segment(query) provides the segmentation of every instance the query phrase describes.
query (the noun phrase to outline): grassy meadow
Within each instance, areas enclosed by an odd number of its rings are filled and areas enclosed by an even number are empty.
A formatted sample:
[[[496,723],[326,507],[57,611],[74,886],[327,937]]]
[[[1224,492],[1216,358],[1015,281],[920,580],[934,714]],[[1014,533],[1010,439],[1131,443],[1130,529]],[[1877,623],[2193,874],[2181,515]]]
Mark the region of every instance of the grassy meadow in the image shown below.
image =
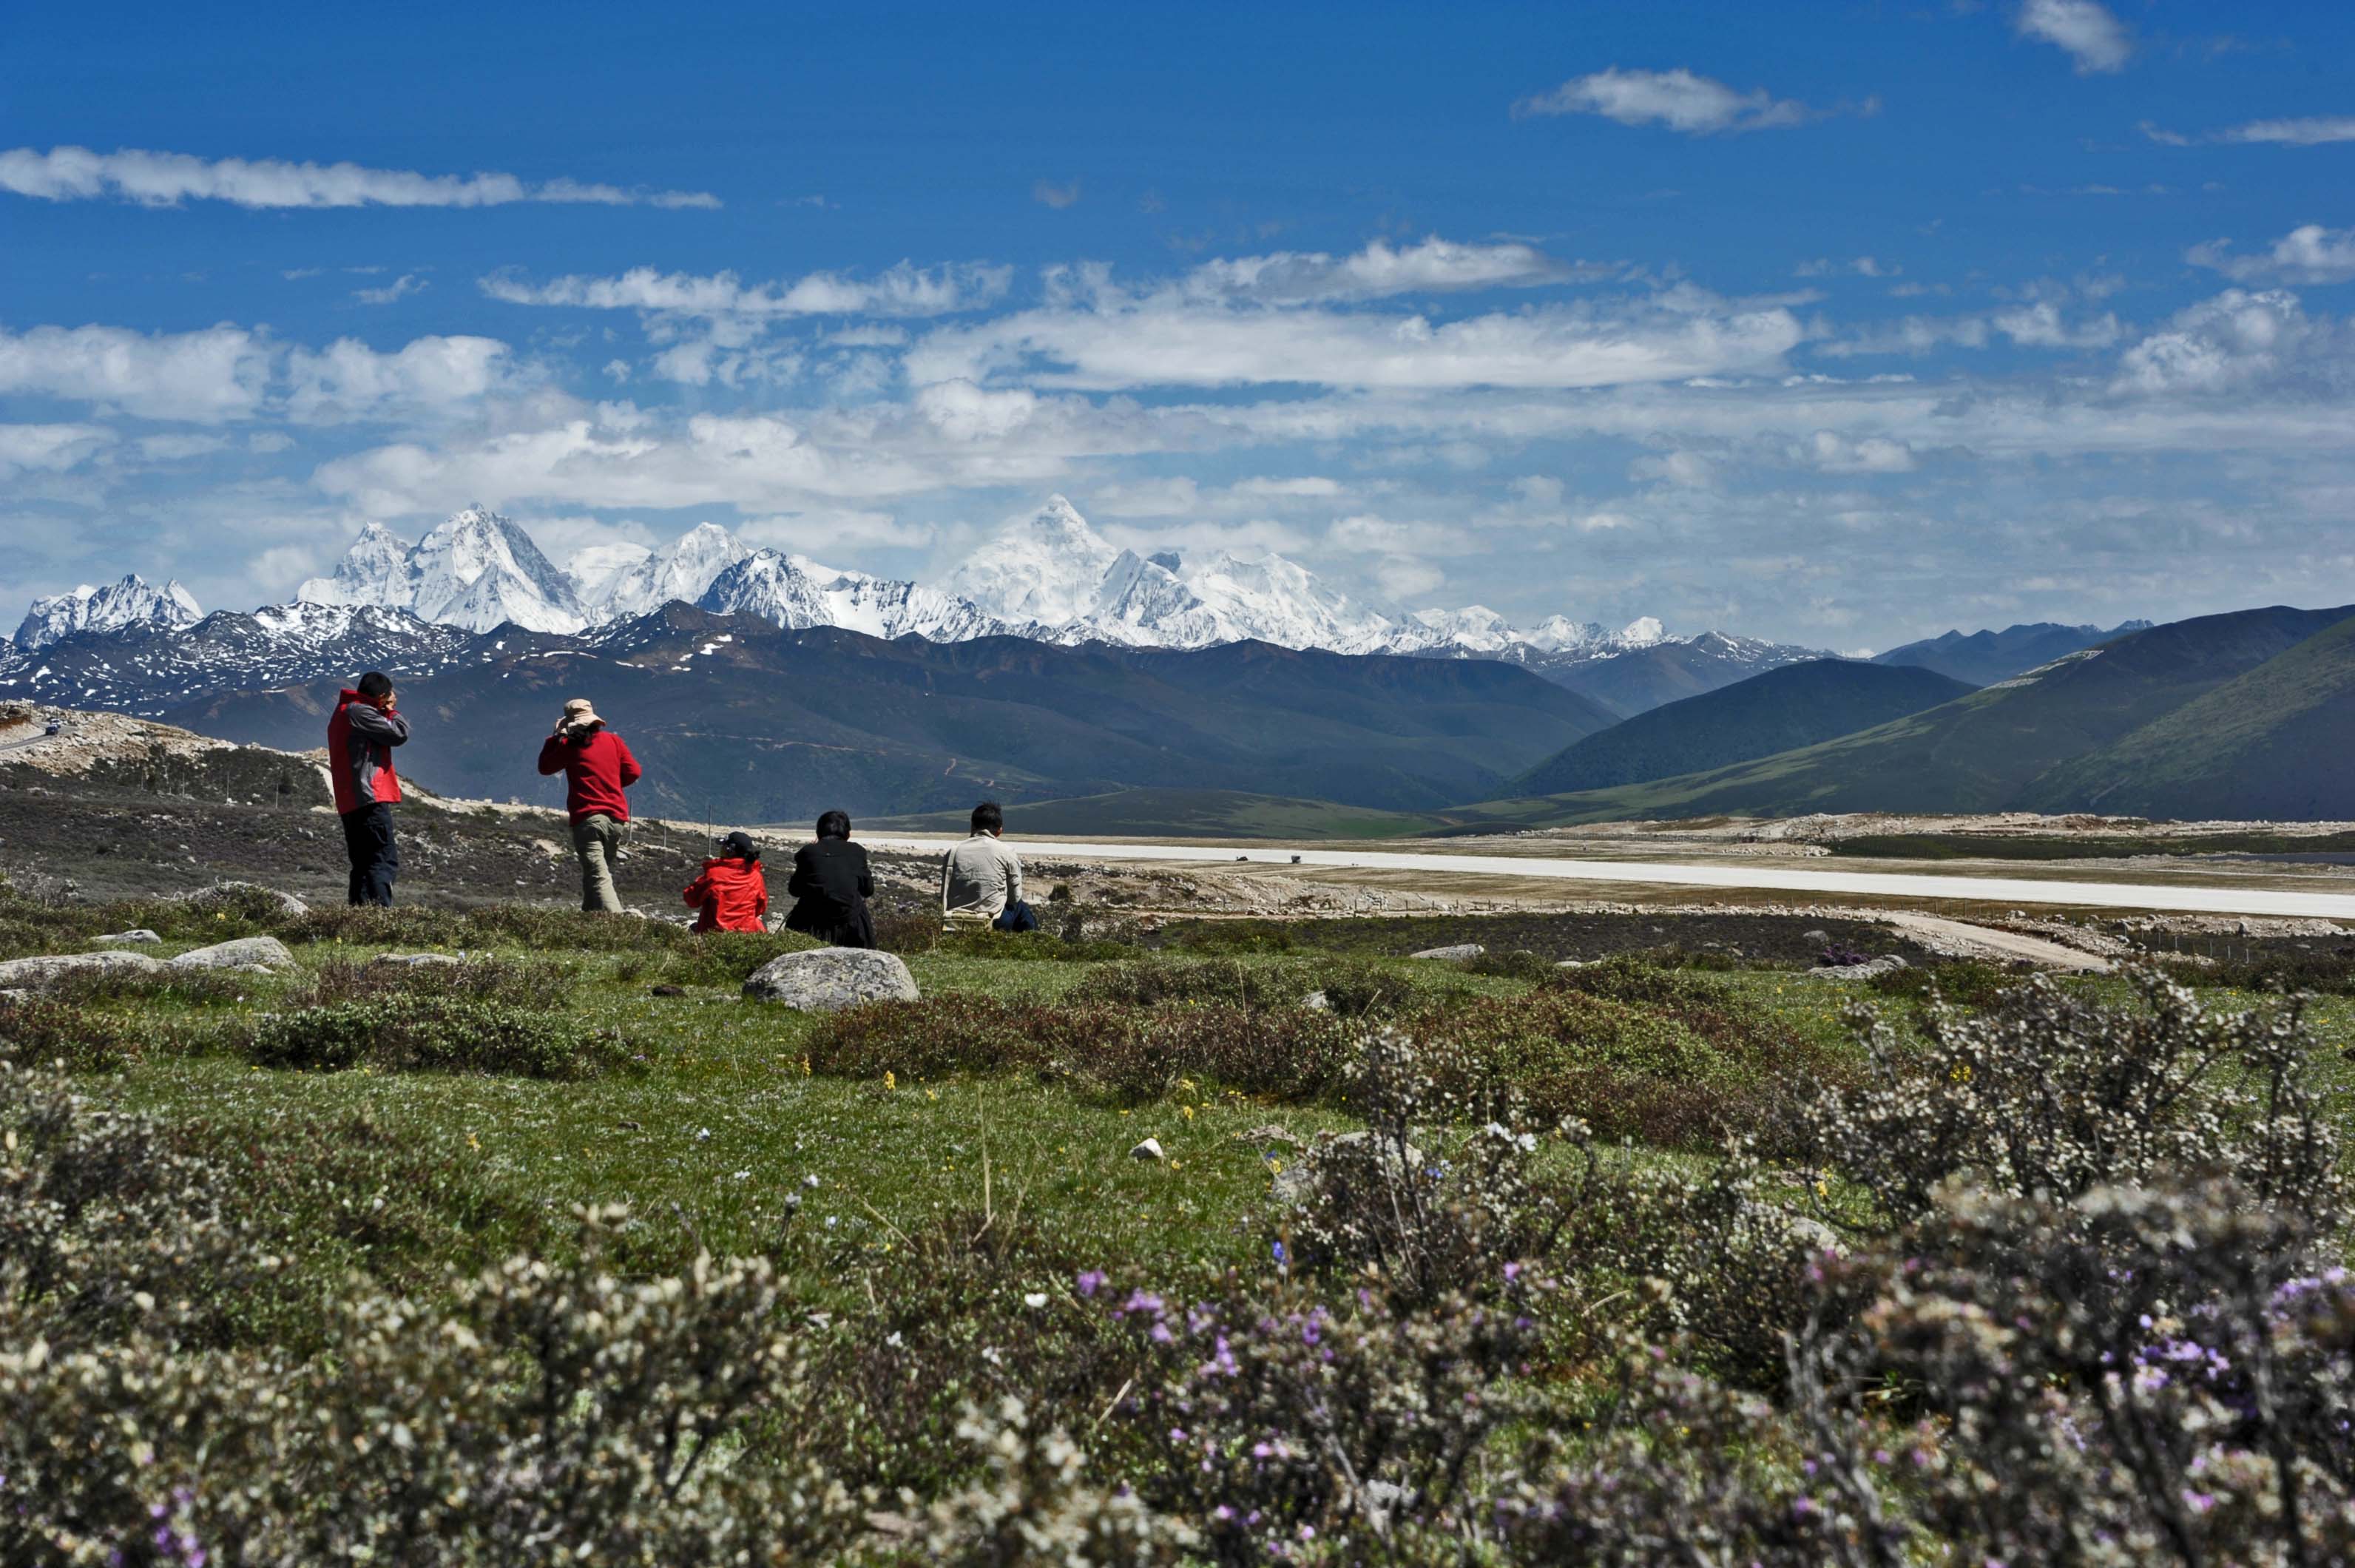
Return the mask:
[[[1884,1243],[1956,1264],[1948,1295],[1991,1276],[1963,1264],[1998,1222],[1906,1195],[1975,1179],[2043,1227],[2006,1242],[2021,1277],[2078,1266],[2039,1247],[2127,1247],[2118,1233],[2037,1208],[2125,1182],[2179,1204],[2169,1173],[2195,1165],[2227,1182],[2249,1136],[2279,1165],[2278,1029],[2219,1021],[2280,1007],[2278,994],[2211,985],[2171,1013],[2125,979],[2051,981],[2023,1003],[2017,976],[1973,965],[1917,966],[1875,987],[1807,979],[1805,955],[1679,939],[1565,969],[1542,932],[1511,931],[1469,965],[1399,957],[1383,922],[1182,926],[1157,946],[892,932],[924,999],[814,1017],[743,997],[743,978],[799,937],[693,938],[666,924],[521,907],[281,916],[257,902],[55,907],[0,900],[0,955],[80,950],[100,929],[153,926],[160,958],[240,934],[276,934],[293,957],[282,971],[84,976],[0,1002],[12,1071],[62,1068],[62,1102],[12,1078],[6,1172],[28,1191],[68,1191],[67,1153],[144,1129],[148,1163],[193,1172],[168,1223],[140,1209],[79,1249],[0,1238],[0,1408],[43,1435],[7,1456],[48,1506],[0,1529],[10,1562],[76,1562],[173,1518],[212,1560],[524,1561],[578,1552],[608,1561],[1630,1562],[1635,1542],[1739,1542],[1747,1561],[1934,1563],[2052,1542],[2095,1517],[2121,1540],[2164,1538],[2151,1493],[2095,1467],[2019,1476],[1960,1433],[1923,1328],[1887,1329],[1931,1285],[1869,1311]],[[2307,1218],[2263,1267],[2344,1259],[2337,1148],[2355,1061],[2349,965],[2315,958],[2294,1070],[2327,1168],[2276,1200]],[[386,1381],[352,1408],[360,1454],[281,1463],[347,1417],[270,1427],[270,1443],[178,1387],[335,1388],[357,1366]],[[231,1238],[172,1269],[171,1328],[77,1306],[109,1295],[57,1258],[105,1258],[133,1279],[175,1228]],[[1965,1517],[1957,1499],[1993,1478],[2042,1491],[2031,1529]],[[394,1550],[419,1465],[453,1467],[431,1542]],[[2319,1327],[2277,1373],[2327,1403],[2348,1375]],[[2169,1407],[2181,1467],[2218,1464],[2211,1410]],[[483,1476],[544,1477],[559,1456],[597,1484],[492,1492]],[[730,1383],[707,1360],[759,1343],[762,1381]],[[115,1473],[107,1459],[133,1430],[161,1465]],[[1863,1467],[1845,1490],[1811,1479],[1822,1450]],[[2174,1105],[2204,1094],[2220,1118],[2171,1131]],[[2001,1413],[2014,1426],[2090,1419],[2074,1408]],[[2315,1539],[2338,1526],[2321,1452]],[[86,1370],[69,1381],[27,1355],[35,1340]],[[305,1478],[300,1497],[247,1477],[261,1464]],[[105,1229],[87,1194],[57,1232]],[[454,1394],[450,1344],[482,1345]],[[709,1456],[678,1459],[681,1412]],[[2020,1317],[2081,1310],[2062,1290]],[[2073,1079],[2100,1102],[2056,1111]]]

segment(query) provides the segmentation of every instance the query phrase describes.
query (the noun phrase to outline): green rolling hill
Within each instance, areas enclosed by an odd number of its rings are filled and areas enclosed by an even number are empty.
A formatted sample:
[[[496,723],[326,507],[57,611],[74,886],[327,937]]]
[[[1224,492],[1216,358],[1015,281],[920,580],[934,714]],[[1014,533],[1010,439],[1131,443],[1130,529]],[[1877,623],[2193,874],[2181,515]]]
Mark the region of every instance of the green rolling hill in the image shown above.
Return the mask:
[[[1815,812],[1891,811],[1969,813],[2019,808],[2035,800],[2055,809],[2092,809],[2082,797],[2062,796],[2040,788],[2047,775],[2116,743],[2235,682],[2355,614],[2355,606],[2313,612],[2277,606],[2182,621],[2137,632],[1930,709],[1808,747],[1675,777],[1577,793],[1489,802],[1462,810],[1530,825],[1716,815],[1793,816]]]
[[[1972,686],[1929,669],[1827,658],[1785,666],[1710,692],[1666,704],[1574,742],[1515,782],[1521,794],[1538,796],[1610,787],[1712,769],[1824,741],[1944,704],[1971,692]]]
[[[2350,618],[2129,734],[2050,771],[2023,797],[2029,806],[2162,817],[2329,820],[2355,818],[2355,618]]]

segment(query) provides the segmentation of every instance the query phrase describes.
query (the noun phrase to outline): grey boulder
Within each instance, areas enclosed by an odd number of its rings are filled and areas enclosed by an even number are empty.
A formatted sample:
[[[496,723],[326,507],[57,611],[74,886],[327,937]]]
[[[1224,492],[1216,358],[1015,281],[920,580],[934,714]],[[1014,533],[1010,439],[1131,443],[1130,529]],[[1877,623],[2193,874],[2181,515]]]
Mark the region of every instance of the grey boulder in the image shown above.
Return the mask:
[[[111,946],[151,944],[160,943],[160,935],[152,930],[138,928],[121,933],[99,935],[92,939],[95,943]]]
[[[1412,953],[1409,956],[1418,959],[1461,962],[1482,956],[1486,951],[1485,944],[1474,943],[1440,946]]]
[[[262,935],[235,939],[182,954],[170,961],[172,966],[189,969],[291,968],[294,963],[293,955],[276,937]]]
[[[442,966],[459,966],[464,960],[454,955],[433,953],[387,953],[377,955],[369,961],[368,967],[404,968],[414,970]]]
[[[868,949],[826,948],[785,954],[769,962],[744,982],[744,995],[750,999],[777,1003],[800,1011],[830,1012],[873,1000],[919,1000],[920,992],[903,962],[894,955]]]
[[[119,950],[107,950],[92,953],[39,956],[0,962],[0,988],[26,988],[45,987],[72,973],[96,971],[154,973],[165,967],[155,960],[141,954]]]
[[[1891,955],[1857,965],[1820,966],[1805,972],[1804,977],[1814,980],[1844,981],[1869,980],[1876,976],[1907,967],[1906,961],[1901,956]]]

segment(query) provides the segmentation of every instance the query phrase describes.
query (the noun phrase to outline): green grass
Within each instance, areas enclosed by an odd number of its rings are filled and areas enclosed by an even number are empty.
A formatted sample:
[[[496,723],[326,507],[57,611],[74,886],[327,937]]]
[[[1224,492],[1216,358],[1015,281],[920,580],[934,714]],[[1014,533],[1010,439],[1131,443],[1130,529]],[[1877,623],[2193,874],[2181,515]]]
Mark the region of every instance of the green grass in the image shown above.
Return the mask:
[[[1264,1254],[1271,1159],[1296,1157],[1284,1144],[1239,1136],[1273,1123],[1304,1137],[1349,1122],[1329,1103],[1275,1104],[1190,1080],[1163,1097],[1124,1104],[1028,1073],[839,1078],[806,1069],[813,1018],[741,1000],[734,985],[689,984],[681,996],[656,997],[624,953],[506,946],[491,955],[549,975],[558,1008],[588,1030],[616,1033],[643,1061],[572,1083],[469,1072],[272,1071],[206,1045],[312,994],[318,971],[383,949],[333,942],[297,946],[298,973],[200,994],[96,996],[72,1004],[149,1045],[121,1068],[85,1073],[90,1089],[188,1129],[191,1139],[244,1162],[254,1221],[282,1237],[301,1264],[284,1298],[253,1307],[271,1332],[299,1339],[304,1293],[356,1266],[414,1285],[490,1262],[517,1245],[562,1246],[573,1206],[622,1200],[634,1211],[627,1254],[634,1267],[678,1267],[701,1245],[718,1253],[780,1251],[789,1228],[824,1233],[840,1255],[883,1260],[931,1221],[986,1208],[1032,1221],[1076,1255],[1181,1269],[1224,1266]],[[1757,1026],[1787,1028],[1808,1049],[1836,1054],[1851,1049],[1842,1012],[1860,994],[1766,970],[1706,975]],[[1015,1002],[1053,1002],[1106,972],[1101,964],[1014,960],[960,954],[916,955],[910,967],[927,996],[961,993]],[[1425,995],[1507,1001],[1531,994],[1527,980],[1372,956]],[[2354,1079],[2355,1000],[2333,997],[2313,1008],[2339,1088]],[[1220,962],[1296,970],[1303,955],[1244,954]],[[1166,1165],[1131,1159],[1130,1147],[1150,1135],[1168,1152]]]

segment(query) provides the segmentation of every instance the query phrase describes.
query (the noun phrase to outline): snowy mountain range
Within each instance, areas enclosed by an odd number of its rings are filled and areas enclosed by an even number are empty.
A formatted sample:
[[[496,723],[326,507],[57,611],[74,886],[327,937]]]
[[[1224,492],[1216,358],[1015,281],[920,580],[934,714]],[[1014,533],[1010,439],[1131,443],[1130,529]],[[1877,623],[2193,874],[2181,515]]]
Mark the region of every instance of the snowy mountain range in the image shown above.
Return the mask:
[[[14,636],[16,646],[28,651],[41,649],[76,633],[112,631],[141,624],[173,628],[195,624],[204,614],[193,597],[176,579],[154,588],[134,573],[104,587],[81,584],[68,593],[36,599]]]
[[[588,547],[559,568],[518,523],[478,505],[460,510],[412,545],[374,521],[365,526],[331,573],[302,582],[295,604],[257,613],[254,625],[312,629],[316,609],[368,607],[479,635],[509,625],[529,633],[569,635],[646,614],[677,601],[715,613],[751,614],[792,630],[832,625],[887,639],[911,635],[943,644],[1005,635],[1070,646],[1099,642],[1142,648],[1193,649],[1254,639],[1289,648],[1510,661],[1632,712],[1820,652],[1710,632],[1678,638],[1649,616],[1614,631],[1560,615],[1521,629],[1484,606],[1391,614],[1354,602],[1281,554],[1139,552],[1109,542],[1060,495],[989,538],[936,587],[823,565],[802,556],[753,547],[717,525],[704,522],[659,549],[629,543]],[[16,636],[20,649],[35,649],[79,631],[192,625],[201,612],[176,582],[157,591],[135,578],[38,602]]]

